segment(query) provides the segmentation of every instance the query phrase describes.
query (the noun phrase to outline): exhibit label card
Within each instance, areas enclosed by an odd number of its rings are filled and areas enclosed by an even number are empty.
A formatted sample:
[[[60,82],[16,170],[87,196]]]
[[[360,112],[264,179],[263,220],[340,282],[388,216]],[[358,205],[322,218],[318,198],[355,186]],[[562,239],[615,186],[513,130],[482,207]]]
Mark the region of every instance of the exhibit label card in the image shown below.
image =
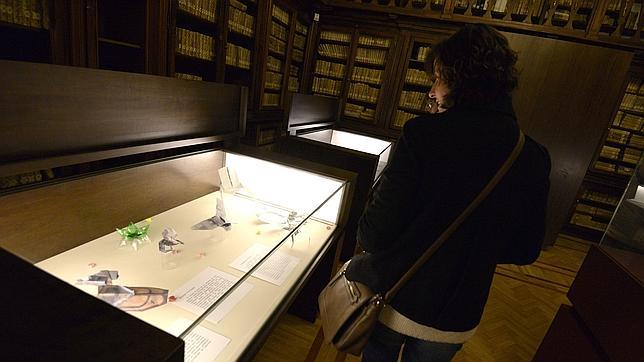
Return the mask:
[[[173,304],[199,315],[203,314],[207,308],[214,304],[224,293],[230,289],[239,278],[211,267],[208,267],[185,284],[171,292],[177,299]],[[245,282],[239,286],[207,316],[206,320],[217,323],[252,289],[252,284]]]
[[[185,344],[184,357],[184,361],[189,362],[203,362],[215,360],[219,354],[229,343],[230,339],[226,337],[201,326],[196,326],[184,339]],[[181,318],[174,321],[169,328],[171,334],[178,336],[192,324],[190,320]]]
[[[258,278],[279,286],[283,284],[286,279],[295,267],[299,263],[300,259],[282,252],[276,251],[266,260],[263,263],[252,275]],[[242,271],[247,272],[259,262],[264,257],[268,254],[271,249],[268,245],[254,244],[239,257],[229,265],[234,268]]]

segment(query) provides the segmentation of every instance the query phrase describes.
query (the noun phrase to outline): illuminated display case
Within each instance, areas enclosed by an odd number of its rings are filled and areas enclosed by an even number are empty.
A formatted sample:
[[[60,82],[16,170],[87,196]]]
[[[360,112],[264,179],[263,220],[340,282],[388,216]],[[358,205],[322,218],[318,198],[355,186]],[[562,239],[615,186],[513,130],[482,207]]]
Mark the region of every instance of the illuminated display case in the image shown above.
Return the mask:
[[[644,254],[644,168],[642,164],[642,159],[640,158],[639,163],[629,181],[626,189],[612,217],[600,242],[600,244],[622,249],[640,254]]]
[[[339,117],[339,104],[337,99],[324,96],[299,94],[292,94],[288,115],[288,129],[289,135],[278,140],[275,147],[276,151],[331,166],[348,170],[358,174],[349,214],[341,256],[341,260],[347,260],[355,253],[355,235],[359,218],[366,203],[370,190],[377,181],[386,167],[392,153],[393,142],[371,136],[360,134],[352,130],[335,128],[335,122]]]
[[[32,137],[68,129],[81,112],[88,124],[85,139],[52,140],[30,148],[6,147],[2,158],[13,161],[0,167],[0,176],[45,166],[54,174],[85,160],[80,170],[103,165],[86,173],[0,192],[3,211],[0,226],[4,234],[0,244],[4,250],[29,262],[50,275],[42,277],[49,283],[63,282],[94,297],[86,300],[70,291],[71,297],[51,299],[52,287],[40,289],[11,268],[13,295],[22,295],[22,288],[37,294],[27,303],[17,303],[18,314],[44,315],[41,324],[51,324],[48,309],[62,311],[55,317],[66,332],[49,337],[71,352],[67,357],[126,358],[129,348],[138,354],[146,346],[161,351],[146,331],[151,326],[167,333],[154,338],[184,340],[187,361],[197,352],[208,359],[226,361],[252,358],[281,314],[298,298],[315,307],[316,296],[301,293],[320,272],[330,278],[333,265],[323,262],[333,256],[345,222],[354,174],[283,155],[234,145],[245,119],[245,89],[236,86],[77,68],[0,62],[4,84],[16,93],[0,99],[0,108],[7,116],[7,124],[28,132],[41,116],[31,108],[21,107],[27,102],[41,102],[27,96],[38,77],[29,78],[29,74],[48,74],[71,90],[66,99],[48,109],[55,122]],[[182,139],[144,140],[144,135],[157,134],[166,127],[162,118],[190,119],[189,125],[176,125],[174,132]],[[128,314],[98,323],[96,312],[105,306]],[[132,329],[142,332],[136,348],[116,340],[132,333]],[[30,353],[49,353],[54,344],[38,340]],[[130,146],[116,145],[112,139],[126,134],[133,138]],[[160,107],[164,108],[147,124],[138,117]],[[57,89],[53,85],[40,90],[43,103]],[[128,96],[129,103],[113,110],[113,101]],[[107,89],[98,100],[94,97],[93,86]],[[212,98],[225,98],[222,107],[212,106]],[[82,110],[70,108],[68,102],[87,104]],[[111,123],[98,120],[113,117],[112,111],[122,117]],[[95,311],[79,314],[79,303]],[[78,344],[90,352],[75,354]],[[27,326],[14,326],[11,319],[8,323],[19,332]],[[172,359],[178,355],[162,354],[161,359]],[[80,153],[75,143],[87,143]],[[137,124],[146,131],[137,136]]]

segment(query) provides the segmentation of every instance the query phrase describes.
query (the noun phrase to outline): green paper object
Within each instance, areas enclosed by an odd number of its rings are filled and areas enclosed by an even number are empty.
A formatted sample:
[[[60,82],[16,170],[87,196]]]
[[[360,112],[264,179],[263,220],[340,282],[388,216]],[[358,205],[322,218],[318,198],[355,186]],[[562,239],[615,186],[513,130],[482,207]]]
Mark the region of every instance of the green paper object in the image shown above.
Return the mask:
[[[124,239],[139,239],[147,237],[148,230],[149,228],[149,224],[140,227],[131,222],[128,226],[120,229],[118,227],[116,230],[120,236]]]

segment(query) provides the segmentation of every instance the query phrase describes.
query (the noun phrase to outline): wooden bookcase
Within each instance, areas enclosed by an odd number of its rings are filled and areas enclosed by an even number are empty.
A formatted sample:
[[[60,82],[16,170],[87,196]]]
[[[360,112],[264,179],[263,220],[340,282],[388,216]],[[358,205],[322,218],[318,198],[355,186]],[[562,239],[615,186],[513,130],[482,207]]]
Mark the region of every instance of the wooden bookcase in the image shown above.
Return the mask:
[[[312,87],[312,93],[341,98],[341,112],[344,120],[355,123],[367,125],[376,125],[383,118],[379,116],[388,112],[388,96],[393,85],[388,80],[395,70],[396,61],[398,33],[393,35],[380,31],[360,28],[355,30],[347,27],[322,26],[319,36],[314,61],[314,71]]]
[[[293,15],[286,7],[274,1],[271,6],[270,15],[270,20],[268,24],[267,41],[267,51],[264,75],[264,81],[262,85],[260,105],[262,109],[273,108],[281,108],[283,101],[284,92],[287,87],[288,78],[291,60],[288,54],[292,53],[292,41],[294,34]]]
[[[0,59],[46,63],[66,64],[67,60],[65,51],[66,45],[63,31],[67,18],[67,8],[64,1],[56,0],[0,0],[0,51]]]
[[[225,71],[223,79],[225,83],[241,85],[251,88],[253,79],[255,58],[257,51],[257,37],[258,2],[255,0],[227,0],[226,5],[227,25],[224,32],[225,56],[225,63],[224,67]]]
[[[575,207],[572,211],[569,222],[565,229],[566,232],[595,241],[599,241],[610,221],[630,178],[644,151],[644,78],[633,73],[628,80],[624,94],[614,118],[607,130],[605,139],[585,177],[578,195]]]
[[[170,43],[169,52],[170,75],[184,79],[214,81],[218,81],[217,62],[221,56],[220,46],[221,24],[220,18],[222,0],[207,0],[203,1],[185,0],[172,1],[172,21],[169,32]]]

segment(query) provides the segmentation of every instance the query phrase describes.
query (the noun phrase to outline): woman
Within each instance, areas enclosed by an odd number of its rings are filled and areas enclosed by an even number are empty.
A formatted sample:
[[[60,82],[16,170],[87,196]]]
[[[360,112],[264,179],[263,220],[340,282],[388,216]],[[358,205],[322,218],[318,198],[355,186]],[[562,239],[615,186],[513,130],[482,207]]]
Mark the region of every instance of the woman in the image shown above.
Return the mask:
[[[357,238],[364,252],[354,257],[346,270],[348,279],[363,282],[379,292],[387,291],[476,196],[504,162],[516,144],[519,133],[510,94],[517,85],[516,53],[511,50],[505,37],[489,26],[467,25],[448,39],[434,46],[425,64],[435,80],[429,95],[433,114],[411,120],[406,123],[389,166],[373,193],[360,221]],[[527,136],[524,148],[512,167],[492,192],[383,310],[380,321],[363,353],[364,361],[396,361],[402,347],[403,361],[448,361],[475,332],[485,305],[496,265],[500,263],[529,264],[538,257],[544,233],[545,211],[549,185],[550,159],[546,149]]]

